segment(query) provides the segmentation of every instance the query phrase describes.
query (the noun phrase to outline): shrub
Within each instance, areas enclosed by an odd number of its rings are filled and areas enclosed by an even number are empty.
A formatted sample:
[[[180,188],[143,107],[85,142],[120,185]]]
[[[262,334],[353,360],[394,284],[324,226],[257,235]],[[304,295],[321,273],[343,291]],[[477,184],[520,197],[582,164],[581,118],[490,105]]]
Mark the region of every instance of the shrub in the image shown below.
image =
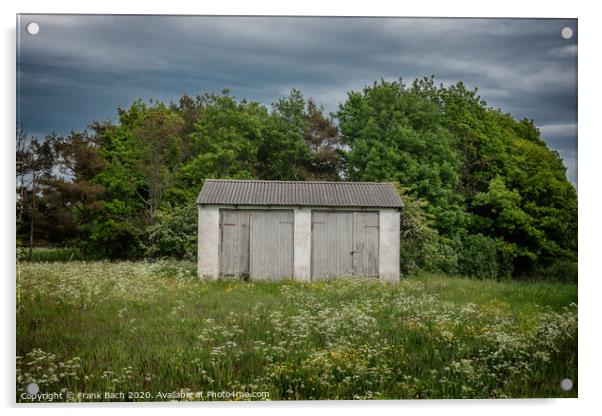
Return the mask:
[[[400,246],[400,270],[402,275],[409,275],[414,274],[420,270],[434,270],[436,267],[438,232],[431,227],[432,217],[426,212],[425,208],[427,204],[426,200],[417,199],[405,194],[405,190],[397,186],[398,191],[404,204],[401,214],[400,229],[401,227]]]
[[[451,239],[442,236],[437,239],[436,246],[436,250],[434,258],[434,268],[429,271],[439,272],[451,275],[455,275],[459,273],[458,268],[458,261],[460,250],[462,246],[460,241],[456,238]]]
[[[547,280],[552,280],[569,283],[577,283],[578,279],[578,265],[577,261],[567,260],[557,260],[548,267],[541,270],[538,274],[542,277]]]
[[[197,243],[197,216],[196,207],[193,205],[174,208],[163,208],[157,212],[156,221],[153,225],[148,228],[149,239],[149,243],[146,248],[146,255],[152,257],[169,257],[193,260],[196,258]]]
[[[477,233],[476,235],[467,235],[462,240],[462,245],[458,260],[458,272],[464,275],[481,279],[492,278],[497,278],[499,273],[497,254],[497,245],[495,240]]]

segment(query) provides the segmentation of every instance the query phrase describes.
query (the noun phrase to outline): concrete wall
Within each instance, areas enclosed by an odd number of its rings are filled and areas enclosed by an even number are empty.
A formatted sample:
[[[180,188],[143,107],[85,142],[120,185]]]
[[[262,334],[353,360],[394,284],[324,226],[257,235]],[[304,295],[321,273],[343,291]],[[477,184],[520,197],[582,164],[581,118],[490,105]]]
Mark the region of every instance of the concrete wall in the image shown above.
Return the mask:
[[[219,224],[220,220],[219,215],[219,207],[215,206],[198,206],[198,213],[198,276],[201,278],[216,278],[219,274]]]
[[[380,238],[379,243],[379,275],[381,280],[393,282],[398,282],[400,277],[400,212],[394,209],[381,209],[379,217]]]
[[[294,279],[300,281],[311,281],[311,209],[306,207],[301,207],[294,210],[294,245],[295,249],[294,256]]]
[[[216,278],[219,274],[219,208],[233,208],[229,206],[199,206],[198,211],[198,274],[200,278]],[[379,274],[381,279],[385,281],[399,281],[399,261],[400,237],[399,233],[400,221],[400,213],[395,209],[379,209],[379,227],[380,231],[379,248]],[[300,281],[311,281],[311,243],[312,239],[311,220],[311,213],[313,209],[323,209],[325,208],[301,207],[294,207],[294,240],[293,271],[294,279]],[[244,207],[243,209],[270,209],[265,207]],[[274,207],[274,209],[281,209],[284,207]]]

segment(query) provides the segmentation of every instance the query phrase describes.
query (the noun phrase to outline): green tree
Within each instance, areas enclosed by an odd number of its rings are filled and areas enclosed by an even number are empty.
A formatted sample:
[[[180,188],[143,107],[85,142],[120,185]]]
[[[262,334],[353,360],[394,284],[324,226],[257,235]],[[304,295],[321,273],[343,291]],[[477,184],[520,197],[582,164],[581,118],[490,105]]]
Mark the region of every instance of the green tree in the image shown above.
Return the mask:
[[[212,95],[208,96],[203,115],[196,123],[194,132],[190,134],[190,139],[194,142],[195,156],[180,168],[178,175],[180,180],[179,185],[184,187],[187,191],[189,201],[194,199],[206,178],[252,178],[257,177],[257,153],[262,141],[262,127],[265,123],[268,116],[267,110],[258,103],[250,102],[238,102],[225,91],[220,95]]]
[[[56,157],[55,153],[54,144],[60,138],[54,134],[46,136],[45,140],[39,141],[35,138],[30,138],[29,143],[25,143],[26,140],[21,132],[18,144],[16,157],[17,172],[19,180],[17,193],[20,197],[18,203],[21,208],[17,208],[22,220],[21,225],[23,226],[26,220],[28,224],[29,258],[32,258],[32,252],[36,237],[36,228],[38,220],[45,221],[44,217],[39,215],[39,201],[43,195],[43,188],[48,180],[53,177],[53,169]],[[24,213],[29,217],[24,219]]]
[[[441,113],[438,105],[424,98],[422,92],[417,84],[408,89],[402,82],[388,82],[383,80],[370,87],[365,87],[363,91],[349,93],[347,101],[340,106],[337,115],[342,136],[341,142],[348,147],[344,155],[346,178],[356,181],[396,181],[409,190],[413,197],[426,199],[430,203],[428,209],[435,217],[436,228],[443,233],[452,233],[455,229],[464,227],[467,220],[462,196],[457,190],[460,180],[458,172],[460,160],[452,145],[452,136],[442,125]]]
[[[91,240],[98,246],[103,247],[108,256],[126,257],[141,255],[147,235],[146,227],[154,222],[156,213],[160,206],[167,190],[173,183],[180,160],[180,134],[183,123],[181,118],[178,114],[161,103],[155,103],[149,106],[139,101],[126,110],[119,110],[119,125],[101,126],[99,133],[100,153],[105,161],[105,167],[94,179],[94,183],[101,185],[105,189],[103,209],[95,217],[91,225]]]
[[[91,231],[90,226],[97,212],[103,208],[104,203],[103,199],[105,190],[103,186],[95,182],[95,178],[105,169],[106,161],[101,155],[96,135],[91,135],[85,133],[72,133],[66,138],[57,142],[55,146],[57,157],[56,166],[60,174],[48,181],[48,193],[47,198],[51,198],[49,205],[54,206],[58,213],[52,222],[56,224],[66,223],[63,230],[53,230],[55,242],[79,247],[81,257],[85,259],[89,251]]]
[[[272,104],[272,111],[263,130],[263,139],[258,149],[258,177],[262,179],[275,180],[303,180],[310,155],[309,149],[304,141],[303,134],[305,124],[304,119],[304,111],[305,101],[300,91],[292,90],[288,97],[283,98]]]
[[[304,176],[306,180],[317,180],[336,181],[340,180],[340,175],[342,171],[342,165],[340,155],[340,137],[338,128],[333,119],[324,115],[324,108],[318,105],[310,98],[307,102],[304,117],[303,137],[305,142],[309,147],[311,153],[309,164],[306,168],[306,172]]]
[[[344,147],[345,176],[351,180],[398,181],[412,197],[427,200],[426,211],[435,217],[434,225],[439,233],[436,245],[440,248],[433,252],[433,264],[440,264],[448,272],[455,269],[474,270],[480,275],[505,274],[508,269],[518,275],[532,274],[542,266],[547,267],[557,261],[570,262],[577,258],[577,198],[575,190],[566,177],[566,170],[558,153],[549,150],[533,120],[518,120],[498,109],[489,108],[475,90],[468,90],[462,82],[447,87],[435,85],[434,76],[415,80],[409,88],[400,82],[377,82],[359,92],[351,92],[337,113]],[[498,272],[481,257],[482,268],[462,260],[462,256],[478,257],[470,247],[480,247],[489,253],[495,244]],[[442,257],[454,257],[457,261],[442,262]]]
[[[288,97],[280,99],[272,105],[272,111],[263,132],[263,140],[258,150],[259,168],[258,174],[261,179],[294,180],[339,180],[341,165],[338,153],[339,141],[338,130],[332,118],[324,116],[324,109],[316,105],[314,101],[310,99],[306,102],[300,90],[293,89]]]

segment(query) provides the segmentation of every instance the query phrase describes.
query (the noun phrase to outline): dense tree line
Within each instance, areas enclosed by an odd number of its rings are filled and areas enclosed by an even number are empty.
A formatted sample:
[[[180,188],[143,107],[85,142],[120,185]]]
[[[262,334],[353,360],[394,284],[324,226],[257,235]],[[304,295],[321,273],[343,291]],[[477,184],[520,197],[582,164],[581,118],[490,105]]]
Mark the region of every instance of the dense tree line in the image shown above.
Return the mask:
[[[490,107],[472,90],[459,83],[449,87],[435,84],[433,77],[415,80],[412,84],[382,81],[350,93],[336,113],[330,115],[296,89],[267,108],[256,102],[236,99],[227,92],[181,97],[177,103],[135,102],[127,109],[118,109],[118,123],[94,122],[86,132],[74,132],[65,137],[50,135],[43,141],[29,140],[20,131],[17,146],[17,239],[22,246],[55,245],[77,247],[82,258],[194,257],[196,248],[196,213],[194,200],[206,178],[254,178],[272,180],[390,181],[397,183],[406,205],[402,215],[402,271],[407,274],[421,269],[486,277],[553,275],[576,279],[577,227],[577,198],[558,153],[548,149],[532,119],[516,121],[511,115]]]

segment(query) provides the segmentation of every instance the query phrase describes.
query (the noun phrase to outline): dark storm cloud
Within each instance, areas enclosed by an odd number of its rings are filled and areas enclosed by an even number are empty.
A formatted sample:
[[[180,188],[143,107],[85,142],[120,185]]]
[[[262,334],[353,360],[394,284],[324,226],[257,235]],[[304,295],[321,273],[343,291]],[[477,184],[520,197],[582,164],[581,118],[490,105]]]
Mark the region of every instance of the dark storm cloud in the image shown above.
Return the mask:
[[[577,119],[577,35],[567,41],[560,36],[561,27],[571,26],[577,34],[576,20],[337,18],[95,16],[23,15],[20,24],[18,116],[27,130],[40,134],[52,131],[59,133],[82,129],[93,120],[115,118],[116,106],[128,106],[136,98],[174,101],[183,93],[194,94],[228,88],[238,97],[256,100],[268,105],[297,87],[333,112],[349,90],[357,90],[381,78],[392,80],[402,77],[409,83],[413,78],[434,74],[439,82],[446,84],[462,81],[471,88],[478,87],[480,95],[493,107],[499,107],[519,118],[532,118],[541,129],[548,143],[564,157],[570,180],[576,183]],[[29,36],[23,28],[31,21],[40,23],[39,35]]]

